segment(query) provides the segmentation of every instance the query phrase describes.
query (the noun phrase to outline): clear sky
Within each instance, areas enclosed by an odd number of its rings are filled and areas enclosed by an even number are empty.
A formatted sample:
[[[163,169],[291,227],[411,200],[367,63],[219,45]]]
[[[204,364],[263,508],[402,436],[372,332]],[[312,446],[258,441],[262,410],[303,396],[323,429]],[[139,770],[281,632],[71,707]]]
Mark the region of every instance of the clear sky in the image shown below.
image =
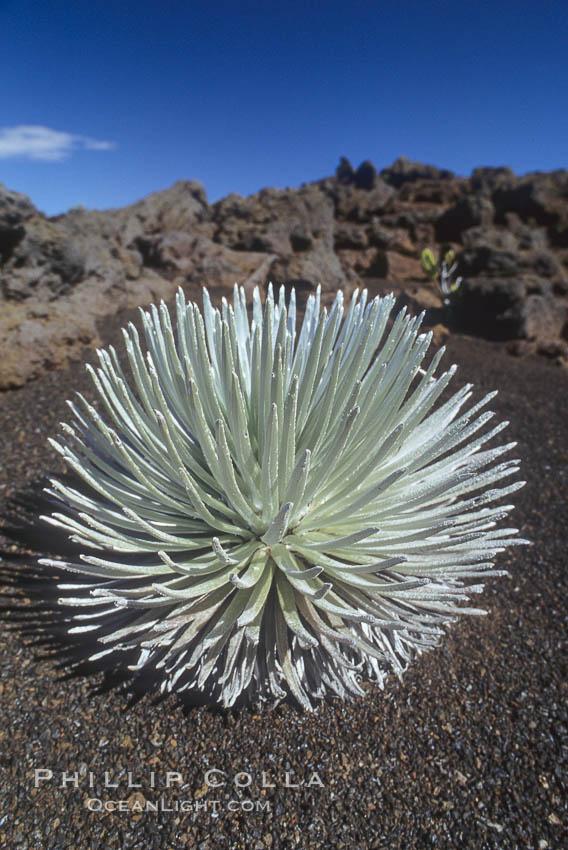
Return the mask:
[[[289,0],[285,3],[172,0],[0,0],[0,60],[3,82],[0,104],[0,182],[27,194],[45,212],[52,215],[80,203],[91,209],[123,206],[183,178],[202,180],[211,202],[233,191],[245,195],[267,186],[295,186],[332,174],[342,154],[355,164],[370,158],[380,170],[400,155],[468,175],[476,165],[510,165],[516,173],[568,167],[568,0],[439,0],[435,1]]]

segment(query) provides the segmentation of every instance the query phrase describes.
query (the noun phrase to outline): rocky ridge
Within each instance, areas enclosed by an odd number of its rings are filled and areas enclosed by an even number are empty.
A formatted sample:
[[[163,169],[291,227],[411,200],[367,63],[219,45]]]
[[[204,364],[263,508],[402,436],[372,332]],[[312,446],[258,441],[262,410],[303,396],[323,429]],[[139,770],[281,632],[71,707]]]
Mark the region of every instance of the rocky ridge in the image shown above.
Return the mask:
[[[563,362],[568,362],[568,171],[536,172],[519,178],[508,168],[476,168],[467,178],[401,157],[379,173],[368,160],[356,169],[343,157],[334,175],[294,189],[265,189],[247,198],[232,194],[212,205],[199,181],[181,181],[126,208],[103,211],[73,210],[51,219],[40,213],[26,196],[0,185],[0,388],[18,387],[48,370],[63,367],[81,355],[84,346],[98,345],[100,322],[118,310],[170,298],[179,286],[193,292],[201,285],[224,288],[237,282],[250,291],[257,284],[293,285],[304,298],[321,282],[324,297],[341,288],[347,293],[357,286],[368,286],[373,293],[394,290],[411,309],[427,308],[430,324],[442,321],[471,334],[509,341],[516,354],[537,350]],[[432,247],[436,253],[453,248],[464,281],[451,311],[445,310],[437,287],[426,280],[419,259],[424,247]]]

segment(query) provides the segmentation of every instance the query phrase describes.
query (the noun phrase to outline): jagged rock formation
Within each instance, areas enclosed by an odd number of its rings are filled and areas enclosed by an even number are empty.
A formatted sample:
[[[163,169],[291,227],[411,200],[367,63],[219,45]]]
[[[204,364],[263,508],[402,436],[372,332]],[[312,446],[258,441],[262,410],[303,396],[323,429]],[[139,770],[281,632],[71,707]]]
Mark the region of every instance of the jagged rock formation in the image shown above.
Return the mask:
[[[292,190],[265,189],[247,198],[232,194],[209,206],[203,186],[196,181],[181,181],[130,206],[105,212],[77,210],[50,219],[41,214],[25,195],[0,187],[0,388],[19,386],[50,368],[56,368],[81,355],[83,345],[98,345],[97,324],[119,309],[170,297],[178,286],[231,287],[235,281],[250,289],[255,285],[289,283],[305,296],[321,282],[324,293],[369,284],[374,291],[396,289],[413,308],[429,307],[434,321],[442,306],[438,291],[424,279],[419,257],[423,247],[453,247],[464,282],[450,320],[459,328],[491,338],[517,340],[517,349],[537,347],[547,354],[567,358],[566,307],[568,296],[568,172],[536,173],[517,178],[509,168],[476,168],[469,179],[401,157],[379,174],[368,160],[356,169],[343,157],[334,176]]]

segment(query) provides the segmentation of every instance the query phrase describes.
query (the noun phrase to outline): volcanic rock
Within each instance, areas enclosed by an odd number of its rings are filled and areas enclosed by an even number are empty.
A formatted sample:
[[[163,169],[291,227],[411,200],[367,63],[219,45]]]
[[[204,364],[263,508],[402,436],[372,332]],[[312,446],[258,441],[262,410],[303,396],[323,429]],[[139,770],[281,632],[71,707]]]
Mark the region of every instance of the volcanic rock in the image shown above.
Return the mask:
[[[404,156],[399,156],[389,168],[383,169],[380,173],[381,177],[388,183],[398,189],[404,182],[411,182],[422,179],[437,181],[440,180],[449,180],[454,177],[453,172],[446,170],[441,170],[433,166],[410,161]]]
[[[463,233],[473,227],[491,225],[494,217],[494,208],[490,200],[484,197],[466,196],[444,212],[436,222],[436,242],[455,242],[459,241]]]
[[[335,175],[337,180],[340,184],[348,184],[354,182],[355,172],[351,163],[346,157],[342,156],[340,159],[340,163],[336,169]]]
[[[177,287],[209,286],[220,293],[238,281],[250,292],[255,285],[296,285],[300,302],[322,284],[322,303],[339,287],[348,295],[354,287],[369,285],[373,292],[394,290],[411,310],[427,309],[426,322],[439,322],[474,334],[530,342],[530,351],[562,351],[566,336],[566,304],[568,300],[568,171],[516,176],[508,167],[474,169],[470,178],[401,157],[380,173],[368,159],[356,168],[343,156],[334,175],[294,189],[266,188],[246,198],[232,194],[210,206],[202,183],[187,179],[123,208],[104,211],[77,209],[49,219],[24,195],[0,186],[0,387],[18,386],[48,370],[66,366],[70,360],[82,357],[84,345],[99,345],[98,326],[118,310],[172,297]],[[452,247],[463,282],[459,297],[453,296],[444,313],[438,284],[425,280],[420,261],[421,251],[429,246],[438,257]]]
[[[555,296],[550,283],[535,276],[523,276],[514,278],[490,278],[476,277],[466,278],[461,287],[456,311],[459,327],[468,332],[489,339],[531,339],[549,342],[563,333],[567,318],[565,302]]]

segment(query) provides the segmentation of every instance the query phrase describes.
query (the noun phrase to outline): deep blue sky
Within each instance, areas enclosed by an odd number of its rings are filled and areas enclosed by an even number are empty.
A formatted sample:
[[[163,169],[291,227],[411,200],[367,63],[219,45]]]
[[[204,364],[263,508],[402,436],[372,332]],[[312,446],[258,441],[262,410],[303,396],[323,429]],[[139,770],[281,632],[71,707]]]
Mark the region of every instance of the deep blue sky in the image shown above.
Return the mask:
[[[390,2],[289,0],[285,3],[157,0],[0,0],[0,59],[3,80],[0,115],[0,182],[29,195],[39,208],[52,215],[80,202],[90,208],[121,206],[185,177],[202,180],[212,201],[233,191],[247,195],[265,186],[295,186],[333,173],[341,154],[357,165],[368,157],[381,169],[401,154],[467,175],[477,165],[510,165],[517,173],[568,167],[568,2],[561,0]]]

